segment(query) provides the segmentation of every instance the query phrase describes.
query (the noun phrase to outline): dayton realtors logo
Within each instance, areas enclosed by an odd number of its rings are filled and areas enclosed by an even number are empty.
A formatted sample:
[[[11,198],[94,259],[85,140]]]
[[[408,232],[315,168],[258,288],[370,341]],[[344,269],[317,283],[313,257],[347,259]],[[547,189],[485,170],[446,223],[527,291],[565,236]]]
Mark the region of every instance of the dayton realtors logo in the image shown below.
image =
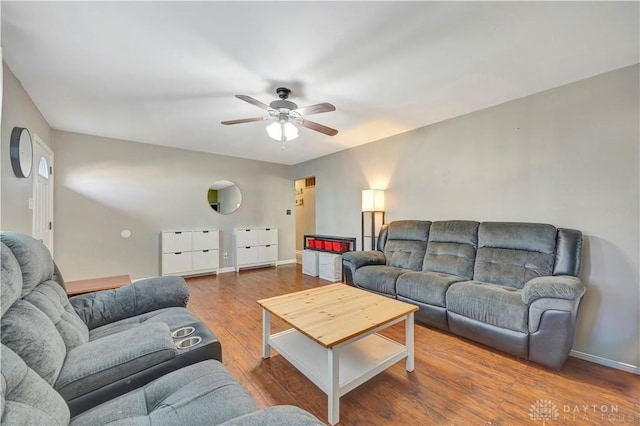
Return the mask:
[[[560,419],[563,421],[587,421],[629,423],[637,422],[638,418],[637,414],[621,413],[619,409],[618,405],[574,404],[566,404],[562,406],[562,415],[556,405],[550,401],[541,399],[532,404],[529,410],[529,418],[534,421],[542,421],[542,425],[545,426],[547,421],[555,421]]]
[[[548,400],[538,400],[530,407],[529,414],[529,418],[536,421],[542,421],[542,425],[544,426],[548,420],[554,421],[557,420],[559,416],[559,412],[557,406]]]

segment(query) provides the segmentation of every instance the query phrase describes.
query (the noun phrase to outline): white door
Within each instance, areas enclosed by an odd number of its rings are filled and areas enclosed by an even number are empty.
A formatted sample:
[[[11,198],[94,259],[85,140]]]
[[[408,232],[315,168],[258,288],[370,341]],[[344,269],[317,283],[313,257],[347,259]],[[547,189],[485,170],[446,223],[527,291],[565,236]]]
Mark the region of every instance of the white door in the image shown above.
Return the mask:
[[[53,153],[49,147],[36,135],[34,135],[34,147],[35,173],[33,173],[33,207],[32,236],[37,239],[43,242],[53,255],[53,193],[54,189],[53,180]]]

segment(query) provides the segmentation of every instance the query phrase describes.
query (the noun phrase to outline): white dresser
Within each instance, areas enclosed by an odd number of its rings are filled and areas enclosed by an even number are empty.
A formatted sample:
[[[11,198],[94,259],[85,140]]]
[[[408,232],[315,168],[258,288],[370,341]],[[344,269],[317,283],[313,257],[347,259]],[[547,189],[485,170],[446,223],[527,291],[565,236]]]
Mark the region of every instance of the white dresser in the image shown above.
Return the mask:
[[[234,234],[235,258],[236,272],[241,268],[271,265],[276,265],[278,258],[278,232],[277,228],[271,227],[251,227],[249,228],[234,228]]]
[[[161,271],[162,275],[178,275],[182,276],[191,275],[213,273],[219,273],[219,229],[207,229],[205,230],[175,231],[163,231],[161,234],[161,242],[162,260]]]

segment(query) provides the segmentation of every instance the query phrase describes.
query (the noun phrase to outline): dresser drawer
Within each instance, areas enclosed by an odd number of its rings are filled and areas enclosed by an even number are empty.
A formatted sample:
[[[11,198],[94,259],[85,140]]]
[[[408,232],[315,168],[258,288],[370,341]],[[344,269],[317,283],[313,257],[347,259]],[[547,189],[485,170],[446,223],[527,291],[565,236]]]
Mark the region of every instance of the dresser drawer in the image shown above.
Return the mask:
[[[202,231],[192,231],[192,238],[193,242],[192,249],[196,251],[201,250],[210,250],[219,248],[219,235],[217,231],[209,231],[206,230]]]
[[[162,249],[163,253],[171,253],[189,251],[191,250],[192,242],[192,232],[162,232]]]
[[[237,256],[236,263],[239,265],[257,263],[259,257],[258,250],[258,246],[248,246],[246,247],[237,247]]]
[[[194,272],[205,270],[209,270],[218,268],[219,264],[219,250],[205,250],[201,251],[196,251],[192,252],[192,267]]]
[[[192,270],[192,256],[191,252],[179,252],[175,253],[164,253],[162,256],[162,275],[171,274],[175,274],[188,272]]]

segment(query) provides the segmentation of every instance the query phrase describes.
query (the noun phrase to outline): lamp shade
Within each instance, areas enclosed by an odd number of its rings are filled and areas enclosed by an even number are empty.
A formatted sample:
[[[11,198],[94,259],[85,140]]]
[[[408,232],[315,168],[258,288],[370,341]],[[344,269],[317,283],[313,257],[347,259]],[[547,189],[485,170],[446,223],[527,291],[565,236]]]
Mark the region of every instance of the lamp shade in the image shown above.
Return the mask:
[[[362,211],[384,211],[384,190],[371,189],[369,190],[362,190]]]
[[[283,123],[279,121],[280,122],[275,122],[267,126],[267,131],[270,137],[277,141],[281,142],[288,141],[292,140],[298,137],[298,130],[292,123],[288,122]],[[284,141],[283,138],[283,132],[284,134]]]

